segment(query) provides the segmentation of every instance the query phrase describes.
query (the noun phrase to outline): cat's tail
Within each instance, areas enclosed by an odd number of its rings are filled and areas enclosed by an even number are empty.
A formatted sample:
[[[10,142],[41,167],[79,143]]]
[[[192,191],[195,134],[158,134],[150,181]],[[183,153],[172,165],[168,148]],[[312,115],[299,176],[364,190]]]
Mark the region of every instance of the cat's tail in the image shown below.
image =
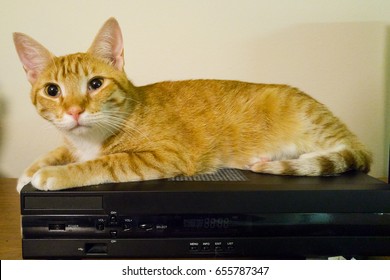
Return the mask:
[[[255,172],[262,173],[280,175],[305,176],[328,176],[340,174],[350,170],[359,170],[368,173],[370,170],[372,159],[371,153],[361,146],[357,149],[354,149],[346,147],[338,148],[324,151],[302,154],[299,158],[273,161],[263,161],[253,164],[250,169]]]

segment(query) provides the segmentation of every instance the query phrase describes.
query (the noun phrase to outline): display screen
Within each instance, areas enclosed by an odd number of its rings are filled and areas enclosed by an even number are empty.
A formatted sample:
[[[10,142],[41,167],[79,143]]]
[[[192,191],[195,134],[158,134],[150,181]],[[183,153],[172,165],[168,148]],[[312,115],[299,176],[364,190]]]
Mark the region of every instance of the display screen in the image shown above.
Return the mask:
[[[201,218],[197,217],[199,218],[184,218],[183,221],[183,227],[186,229],[227,229],[231,227],[232,223],[232,221],[230,217],[213,217]]]
[[[212,232],[221,233],[234,232],[242,225],[247,224],[246,221],[247,217],[240,215],[235,215],[221,214],[223,215],[215,214],[210,214],[208,215],[184,215],[180,217],[178,227],[183,229],[183,231],[188,232],[201,232],[208,233]]]

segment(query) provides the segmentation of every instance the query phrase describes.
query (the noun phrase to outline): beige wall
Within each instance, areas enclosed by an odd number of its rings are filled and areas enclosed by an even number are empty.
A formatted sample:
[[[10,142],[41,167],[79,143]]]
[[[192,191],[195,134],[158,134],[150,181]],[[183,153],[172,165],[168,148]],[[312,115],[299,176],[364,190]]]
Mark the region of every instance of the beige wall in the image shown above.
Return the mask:
[[[372,172],[373,176],[386,176],[387,160],[386,136],[390,132],[386,125],[386,104],[390,105],[389,96],[389,43],[390,1],[336,0],[283,0],[252,0],[195,0],[115,1],[97,0],[87,1],[69,0],[63,1],[41,0],[30,1],[10,0],[0,0],[0,176],[17,177],[33,159],[58,145],[62,141],[56,130],[39,118],[29,100],[29,85],[14,50],[11,33],[17,31],[29,34],[58,55],[86,50],[98,29],[108,17],[115,16],[121,25],[125,40],[126,70],[130,79],[137,85],[166,80],[204,78],[235,79],[263,83],[286,83],[299,87],[330,107],[362,140],[374,152],[375,162]]]

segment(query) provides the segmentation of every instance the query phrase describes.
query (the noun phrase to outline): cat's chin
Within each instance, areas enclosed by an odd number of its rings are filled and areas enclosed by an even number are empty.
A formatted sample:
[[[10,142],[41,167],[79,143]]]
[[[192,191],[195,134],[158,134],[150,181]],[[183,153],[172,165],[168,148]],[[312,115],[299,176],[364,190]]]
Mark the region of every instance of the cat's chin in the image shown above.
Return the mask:
[[[82,125],[78,125],[68,130],[68,133],[79,136],[90,134],[92,129],[90,128],[92,127]]]

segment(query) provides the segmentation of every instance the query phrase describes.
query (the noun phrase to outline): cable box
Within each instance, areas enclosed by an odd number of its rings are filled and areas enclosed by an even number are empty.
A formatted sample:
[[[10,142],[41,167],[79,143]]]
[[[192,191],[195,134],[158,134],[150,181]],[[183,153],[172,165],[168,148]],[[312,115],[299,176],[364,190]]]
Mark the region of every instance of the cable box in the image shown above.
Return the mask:
[[[299,258],[333,256],[338,255],[360,257],[390,255],[390,185],[359,172],[352,172],[332,177],[299,177],[264,175],[233,169],[222,169],[216,173],[190,177],[178,177],[170,179],[91,186],[60,191],[44,192],[27,185],[21,191],[21,213],[23,258],[190,258],[194,257],[251,258]]]

